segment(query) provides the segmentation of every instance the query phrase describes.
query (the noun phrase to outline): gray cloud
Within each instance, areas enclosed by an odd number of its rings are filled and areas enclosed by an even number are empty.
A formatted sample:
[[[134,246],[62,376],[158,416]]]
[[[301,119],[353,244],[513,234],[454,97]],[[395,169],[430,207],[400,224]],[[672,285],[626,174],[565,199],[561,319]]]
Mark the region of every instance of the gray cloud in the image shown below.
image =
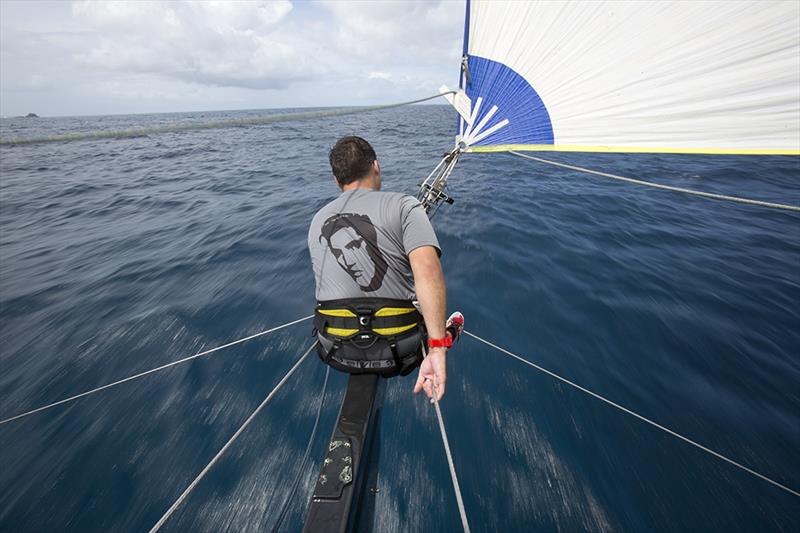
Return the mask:
[[[281,31],[280,24],[293,8],[290,2],[283,0],[272,2],[128,2],[120,3],[80,1],[72,5],[73,18],[92,29],[94,37],[87,50],[76,52],[73,57],[78,63],[93,67],[124,72],[153,73],[202,84],[255,88],[286,88],[293,81],[310,78],[323,72],[303,47],[303,42]]]
[[[442,82],[453,83],[456,76],[463,24],[463,2],[336,2],[292,3],[287,0],[264,2],[196,2],[192,1],[28,3],[0,1],[0,115],[18,114],[30,111],[57,114],[70,114],[119,112],[311,106],[376,103],[414,98],[434,92]]]

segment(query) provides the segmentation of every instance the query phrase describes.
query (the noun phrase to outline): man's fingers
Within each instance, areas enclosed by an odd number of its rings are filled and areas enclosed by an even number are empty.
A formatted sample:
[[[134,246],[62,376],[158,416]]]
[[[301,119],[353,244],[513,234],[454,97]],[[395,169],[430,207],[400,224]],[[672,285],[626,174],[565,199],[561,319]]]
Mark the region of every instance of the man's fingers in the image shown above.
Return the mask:
[[[433,398],[433,383],[430,379],[426,379],[423,384],[423,386],[425,393],[428,398]]]
[[[425,379],[421,371],[420,373],[413,390],[413,393],[419,393],[422,389]]]
[[[445,383],[446,382],[442,381],[438,383],[437,384],[436,388],[437,396],[437,401],[440,401],[444,395],[445,389]]]
[[[441,400],[444,394],[446,381],[447,380],[446,373],[442,372],[436,372],[434,378],[437,401]]]
[[[423,389],[424,382],[428,379],[427,375],[428,373],[426,370],[424,362],[420,367],[418,372],[418,376],[414,388],[414,392],[415,394],[419,392]]]
[[[428,398],[433,402],[435,397],[436,401],[441,400],[444,395],[446,378],[446,372],[442,369],[438,369],[434,367],[426,367],[426,363],[431,362],[427,358],[421,366],[413,391],[415,394],[423,390]]]

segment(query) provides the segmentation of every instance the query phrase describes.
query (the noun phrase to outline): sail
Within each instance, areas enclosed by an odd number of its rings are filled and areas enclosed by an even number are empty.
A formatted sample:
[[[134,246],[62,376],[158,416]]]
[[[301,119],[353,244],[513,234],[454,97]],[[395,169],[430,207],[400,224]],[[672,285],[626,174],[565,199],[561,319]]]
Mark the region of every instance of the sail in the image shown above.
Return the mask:
[[[535,150],[574,151],[772,154],[800,154],[800,2],[617,1],[567,2],[506,2],[491,0],[467,0],[461,86],[471,101],[470,117],[460,119],[458,139],[472,151]]]

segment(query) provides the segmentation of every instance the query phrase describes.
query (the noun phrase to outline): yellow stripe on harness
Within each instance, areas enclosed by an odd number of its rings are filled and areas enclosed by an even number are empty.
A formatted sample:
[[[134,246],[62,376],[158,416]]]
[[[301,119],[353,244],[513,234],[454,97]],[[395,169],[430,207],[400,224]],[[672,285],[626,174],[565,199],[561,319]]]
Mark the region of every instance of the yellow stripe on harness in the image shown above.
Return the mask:
[[[318,312],[323,315],[337,317],[355,318],[358,316],[351,311],[347,309],[330,309],[326,310],[322,309],[318,309]]]
[[[387,328],[374,328],[373,330],[376,334],[384,336],[389,336],[398,334],[412,329],[417,326],[417,322],[409,325],[397,327]]]
[[[416,309],[412,307],[410,308],[384,307],[376,311],[374,316],[379,317],[397,316],[414,312]]]
[[[356,329],[348,329],[342,328],[326,327],[326,333],[336,336],[341,337],[349,337],[355,334],[360,330]]]

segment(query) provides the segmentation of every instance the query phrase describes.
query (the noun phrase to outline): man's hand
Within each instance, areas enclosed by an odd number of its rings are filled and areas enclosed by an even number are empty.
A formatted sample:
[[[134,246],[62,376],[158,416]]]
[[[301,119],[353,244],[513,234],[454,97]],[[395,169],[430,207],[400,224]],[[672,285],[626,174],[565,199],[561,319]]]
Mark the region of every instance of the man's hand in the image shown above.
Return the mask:
[[[440,339],[445,337],[446,288],[437,249],[432,246],[422,246],[413,250],[409,255],[409,260],[412,268],[415,284],[416,292],[429,337],[433,339]],[[444,395],[446,376],[446,348],[431,348],[420,367],[419,376],[414,389],[414,393],[424,390],[427,397],[433,401],[435,384],[437,402]]]
[[[423,361],[420,367],[418,378],[414,388],[414,394],[419,393],[422,389],[433,404],[434,398],[434,386],[435,384],[436,400],[440,401],[444,395],[447,376],[446,367],[446,348],[431,348],[427,356]]]

